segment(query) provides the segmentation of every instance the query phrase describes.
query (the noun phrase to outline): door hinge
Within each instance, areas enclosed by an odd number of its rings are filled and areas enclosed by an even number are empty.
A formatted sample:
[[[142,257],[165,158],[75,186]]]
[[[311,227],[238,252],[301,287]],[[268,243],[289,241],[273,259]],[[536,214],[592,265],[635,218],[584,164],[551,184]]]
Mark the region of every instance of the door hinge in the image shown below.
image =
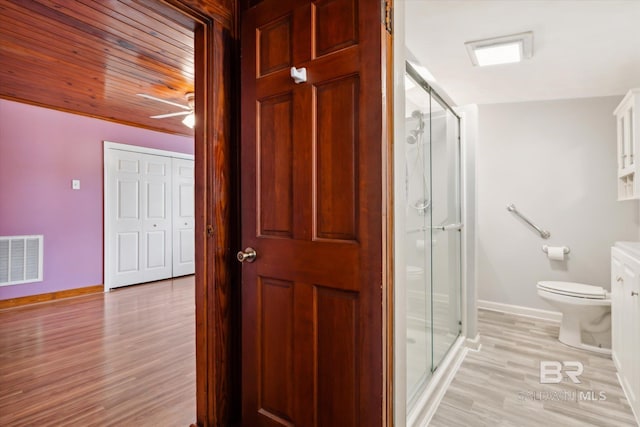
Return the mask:
[[[392,0],[384,0],[382,1],[383,15],[384,23],[386,31],[390,34],[392,34],[392,18],[393,20],[392,13]]]

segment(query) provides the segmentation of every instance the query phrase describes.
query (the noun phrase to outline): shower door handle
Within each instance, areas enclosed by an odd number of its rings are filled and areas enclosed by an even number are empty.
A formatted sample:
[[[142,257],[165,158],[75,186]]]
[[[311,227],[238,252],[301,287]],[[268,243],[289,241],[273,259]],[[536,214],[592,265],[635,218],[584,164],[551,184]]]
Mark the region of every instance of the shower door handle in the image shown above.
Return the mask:
[[[450,224],[434,226],[430,226],[429,228],[437,230],[447,231],[450,230],[456,230],[461,231],[464,225],[463,223],[454,223]]]
[[[443,231],[450,230],[454,230],[461,231],[464,225],[463,223],[455,223],[453,224],[448,224],[443,226]]]

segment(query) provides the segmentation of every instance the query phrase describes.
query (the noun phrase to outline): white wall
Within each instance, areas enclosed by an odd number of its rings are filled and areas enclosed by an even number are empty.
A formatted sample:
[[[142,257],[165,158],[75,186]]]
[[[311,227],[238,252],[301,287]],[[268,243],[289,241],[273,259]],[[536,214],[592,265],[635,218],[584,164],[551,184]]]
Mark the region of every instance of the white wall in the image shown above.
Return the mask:
[[[462,299],[463,311],[462,316],[464,336],[472,340],[477,337],[477,288],[476,284],[477,278],[476,259],[477,231],[477,197],[476,156],[478,133],[478,105],[469,105],[455,109],[462,117],[461,135],[462,159],[463,220],[464,226],[462,231],[463,237],[463,267],[462,272],[464,285]]]
[[[536,283],[540,280],[574,281],[599,285],[609,289],[610,261],[610,247],[617,240],[638,240],[639,228],[638,202],[616,202],[616,144],[615,123],[612,112],[622,97],[610,97],[488,105],[479,107],[479,138],[477,153],[478,250],[477,254],[478,298],[482,300],[552,310],[536,293]],[[505,209],[511,203],[540,227],[551,231],[551,238],[546,240]],[[541,250],[543,244],[571,247],[571,254],[566,262],[550,261]]]

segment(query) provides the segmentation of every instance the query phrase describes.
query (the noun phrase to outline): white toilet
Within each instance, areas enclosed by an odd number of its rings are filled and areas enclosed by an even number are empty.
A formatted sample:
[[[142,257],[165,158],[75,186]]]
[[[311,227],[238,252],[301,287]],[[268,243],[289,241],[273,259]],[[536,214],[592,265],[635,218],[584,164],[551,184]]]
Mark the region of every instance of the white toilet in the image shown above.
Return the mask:
[[[537,283],[538,295],[562,313],[562,319],[560,328],[559,339],[562,343],[573,347],[605,354],[611,354],[611,301],[609,292],[601,287],[571,282],[543,281]],[[583,343],[583,334],[588,337],[593,344]]]

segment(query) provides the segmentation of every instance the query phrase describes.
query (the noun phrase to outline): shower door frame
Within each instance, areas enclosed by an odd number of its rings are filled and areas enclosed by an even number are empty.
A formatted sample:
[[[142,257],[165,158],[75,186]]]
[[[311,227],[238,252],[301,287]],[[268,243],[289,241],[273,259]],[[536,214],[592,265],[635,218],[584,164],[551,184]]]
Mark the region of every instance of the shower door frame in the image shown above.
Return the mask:
[[[430,367],[424,380],[420,379],[421,383],[413,396],[405,396],[407,416],[418,407],[423,395],[428,392],[434,373],[443,361],[445,361],[463,335],[465,327],[464,321],[466,317],[463,308],[463,303],[465,299],[465,237],[459,228],[460,234],[457,238],[457,254],[458,258],[457,287],[457,304],[458,332],[455,338],[448,347],[447,351],[436,361],[434,357],[434,339],[433,324],[434,314],[433,289],[434,285],[433,274],[433,251],[430,252],[430,260],[428,266],[428,273],[431,277],[430,281],[425,280],[425,284],[430,284],[428,294],[424,294],[430,308],[429,316],[431,325],[429,330],[430,338]],[[433,87],[426,82],[409,61],[405,61],[405,67],[402,75],[407,75],[419,86],[424,90],[429,97],[429,149],[430,177],[429,182],[430,198],[433,198],[433,177],[431,167],[433,160],[431,156],[432,136],[432,113],[431,103],[434,98],[444,110],[450,112],[456,120],[457,141],[456,178],[457,217],[463,226],[466,218],[463,205],[465,191],[464,186],[462,130],[462,117],[438,93]],[[433,239],[433,227],[428,236]],[[447,165],[447,172],[449,169],[453,165]]]

